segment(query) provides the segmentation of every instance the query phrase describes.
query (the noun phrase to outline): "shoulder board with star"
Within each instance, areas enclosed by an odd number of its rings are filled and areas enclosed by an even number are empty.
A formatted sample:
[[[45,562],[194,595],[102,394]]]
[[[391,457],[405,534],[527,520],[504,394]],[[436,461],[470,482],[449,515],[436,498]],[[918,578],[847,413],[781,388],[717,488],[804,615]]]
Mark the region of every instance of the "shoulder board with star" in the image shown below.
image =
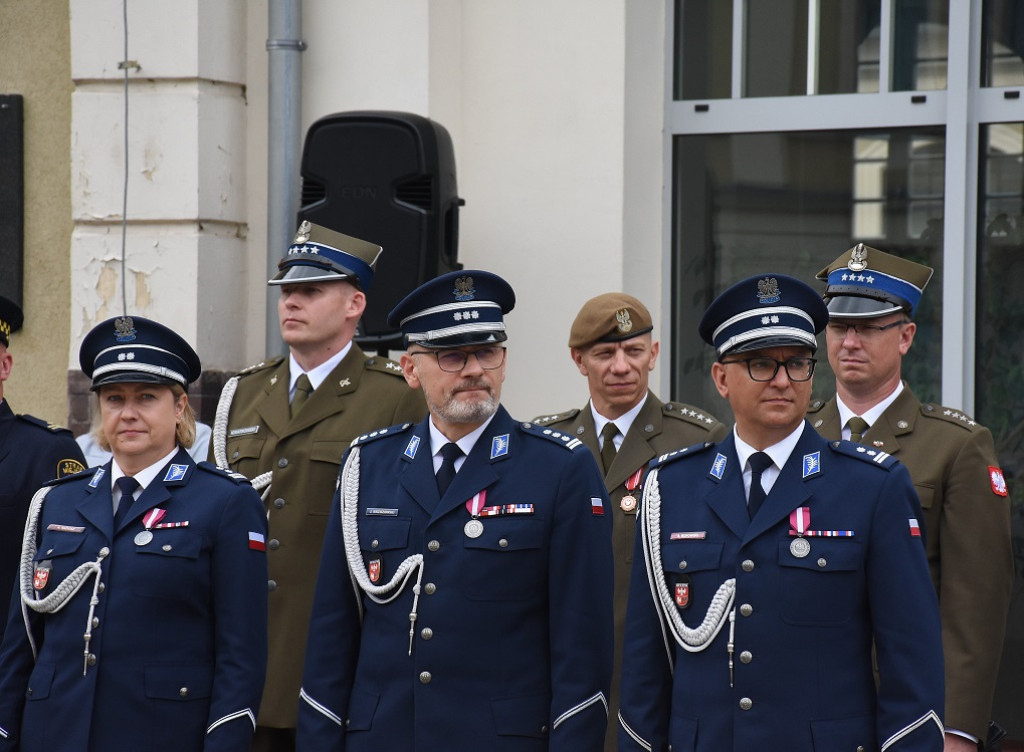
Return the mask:
[[[576,436],[547,427],[530,422],[519,423],[521,430],[527,435],[545,439],[562,446],[572,451],[584,446],[583,444]]]
[[[663,405],[662,411],[665,416],[685,421],[702,427],[709,430],[719,422],[714,418],[698,408],[683,403],[669,402]]]
[[[366,370],[381,372],[402,378],[404,378],[403,372],[400,364],[393,360],[380,356],[370,356],[365,363]]]
[[[921,406],[920,410],[922,415],[927,418],[940,420],[957,425],[966,430],[971,431],[981,430],[983,427],[970,416],[966,414],[962,411],[940,405],[936,403],[926,403]]]
[[[702,442],[661,455],[651,460],[650,465],[652,469],[665,465],[685,457],[693,456],[701,453],[714,446],[716,442]]]
[[[836,453],[856,458],[883,468],[889,470],[900,461],[895,457],[886,452],[853,442],[842,440],[829,442],[829,447]]]
[[[538,416],[532,419],[531,423],[542,426],[573,420],[580,413],[580,409],[576,408],[571,410],[555,414]]]
[[[18,414],[17,418],[35,426],[42,428],[52,433],[57,434],[64,432],[70,434],[70,429],[59,425],[53,424],[31,415],[25,414]]]
[[[240,371],[238,375],[245,375],[276,367],[284,360],[284,356],[276,356],[249,366]]]
[[[222,468],[217,466],[212,463],[205,461],[196,463],[197,468],[218,476],[230,479],[237,484],[247,484],[250,482],[248,477],[240,473],[235,472],[227,468]]]
[[[403,433],[411,428],[414,424],[410,422],[402,424],[398,424],[384,428],[378,429],[359,436],[351,442],[350,446],[361,446],[384,437],[397,435]]]

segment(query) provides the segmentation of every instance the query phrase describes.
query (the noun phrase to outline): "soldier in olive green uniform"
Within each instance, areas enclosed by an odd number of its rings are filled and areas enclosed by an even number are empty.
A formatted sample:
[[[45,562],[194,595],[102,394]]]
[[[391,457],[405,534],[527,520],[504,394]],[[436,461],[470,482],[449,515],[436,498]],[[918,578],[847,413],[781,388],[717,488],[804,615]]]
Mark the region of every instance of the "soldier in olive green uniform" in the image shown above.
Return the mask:
[[[283,340],[290,346],[288,358],[275,358],[248,368],[225,385],[218,407],[210,453],[213,461],[249,477],[264,496],[269,522],[268,557],[269,579],[269,655],[267,676],[253,749],[260,752],[288,752],[293,749],[302,668],[317,569],[330,506],[342,457],[353,439],[376,428],[419,420],[427,413],[421,391],[409,389],[397,363],[382,357],[368,357],[352,342],[381,247],[305,222],[270,284],[282,286],[278,309]]]
[[[946,751],[977,749],[977,741],[985,741],[1002,648],[1013,577],[1008,491],[997,461],[992,434],[961,411],[935,404],[922,404],[900,377],[902,356],[910,349],[916,329],[911,317],[933,269],[859,244],[845,253],[817,275],[828,282],[825,295],[831,319],[826,328],[829,361],[836,376],[838,395],[827,401],[812,401],[807,418],[826,439],[852,439],[894,455],[908,468],[921,503],[930,569],[941,607],[946,690]]]
[[[654,369],[660,346],[652,337],[653,324],[649,311],[639,300],[621,293],[605,293],[584,303],[571,328],[569,343],[571,357],[582,374],[587,377],[591,400],[584,408],[537,418],[534,422],[578,437],[596,455],[612,503],[615,568],[615,659],[606,750],[614,750],[617,731],[618,689],[627,596],[634,547],[637,507],[648,462],[659,455],[693,444],[721,440],[729,429],[705,411],[682,403],[663,403],[648,389],[649,373]]]

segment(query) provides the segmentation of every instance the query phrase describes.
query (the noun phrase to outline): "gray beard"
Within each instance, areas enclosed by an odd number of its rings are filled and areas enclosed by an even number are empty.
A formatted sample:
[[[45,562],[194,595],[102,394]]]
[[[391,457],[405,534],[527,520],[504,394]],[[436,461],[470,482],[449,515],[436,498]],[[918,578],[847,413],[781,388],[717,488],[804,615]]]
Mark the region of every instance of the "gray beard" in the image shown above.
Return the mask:
[[[492,395],[488,395],[486,400],[469,403],[457,401],[454,394],[448,394],[443,404],[437,404],[427,398],[428,406],[431,412],[445,422],[453,424],[482,423],[494,415],[498,407],[498,400]]]

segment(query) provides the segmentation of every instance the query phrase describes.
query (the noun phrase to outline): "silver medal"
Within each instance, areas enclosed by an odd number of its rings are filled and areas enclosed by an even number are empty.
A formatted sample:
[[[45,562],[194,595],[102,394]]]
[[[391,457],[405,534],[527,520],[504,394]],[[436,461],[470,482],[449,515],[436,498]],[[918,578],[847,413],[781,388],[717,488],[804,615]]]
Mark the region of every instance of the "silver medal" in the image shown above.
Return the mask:
[[[478,519],[475,518],[470,520],[465,524],[464,529],[465,535],[470,538],[478,538],[483,532],[484,527],[482,522]]]
[[[144,546],[151,542],[153,538],[153,534],[148,530],[144,530],[136,535],[134,539],[134,543],[138,546]]]
[[[793,556],[800,558],[806,557],[810,552],[811,547],[809,542],[806,538],[798,537],[793,540],[790,545],[790,550]]]

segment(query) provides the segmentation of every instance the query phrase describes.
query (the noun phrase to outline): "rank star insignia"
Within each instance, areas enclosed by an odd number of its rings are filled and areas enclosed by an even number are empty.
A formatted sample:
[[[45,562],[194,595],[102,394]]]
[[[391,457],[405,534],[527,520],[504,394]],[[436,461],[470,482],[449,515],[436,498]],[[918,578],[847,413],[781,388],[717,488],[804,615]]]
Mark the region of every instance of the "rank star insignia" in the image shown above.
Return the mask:
[[[393,362],[388,362],[385,367],[389,370],[393,370],[401,373],[401,366]]]

